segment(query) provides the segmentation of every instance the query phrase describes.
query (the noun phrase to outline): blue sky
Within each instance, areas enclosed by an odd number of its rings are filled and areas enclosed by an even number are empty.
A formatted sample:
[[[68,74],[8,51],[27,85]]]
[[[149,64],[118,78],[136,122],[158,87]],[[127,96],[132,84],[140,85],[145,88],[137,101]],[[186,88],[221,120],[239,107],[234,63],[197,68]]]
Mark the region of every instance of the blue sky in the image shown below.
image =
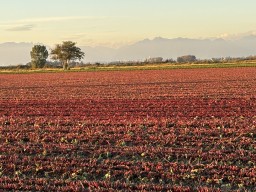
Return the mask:
[[[139,40],[161,36],[167,38],[185,37],[188,38],[205,38],[214,37],[233,38],[242,34],[256,34],[256,13],[255,9],[256,5],[256,0],[160,0],[46,0],[42,1],[36,0],[0,0],[1,5],[0,10],[0,43],[5,42],[24,42],[43,43],[49,45],[53,45],[65,40],[71,40],[76,42],[80,45],[96,46],[100,45],[105,46],[116,47],[132,43]]]

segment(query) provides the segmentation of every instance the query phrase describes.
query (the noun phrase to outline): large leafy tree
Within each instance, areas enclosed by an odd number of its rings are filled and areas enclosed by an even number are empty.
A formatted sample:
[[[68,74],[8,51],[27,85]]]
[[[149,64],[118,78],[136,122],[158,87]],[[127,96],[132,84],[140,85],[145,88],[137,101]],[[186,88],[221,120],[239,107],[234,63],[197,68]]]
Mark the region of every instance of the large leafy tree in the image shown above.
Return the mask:
[[[47,48],[43,45],[35,45],[32,47],[32,51],[30,52],[31,58],[31,64],[32,68],[43,68],[46,62],[46,60],[48,57],[48,53]]]
[[[76,46],[76,43],[71,41],[65,41],[61,44],[57,44],[53,50],[51,51],[52,57],[52,59],[57,60],[59,60],[61,63],[62,61],[63,69],[66,70],[70,67],[69,66],[70,61],[79,60],[80,60],[85,57],[83,56],[85,55],[84,52],[82,52],[80,48]]]

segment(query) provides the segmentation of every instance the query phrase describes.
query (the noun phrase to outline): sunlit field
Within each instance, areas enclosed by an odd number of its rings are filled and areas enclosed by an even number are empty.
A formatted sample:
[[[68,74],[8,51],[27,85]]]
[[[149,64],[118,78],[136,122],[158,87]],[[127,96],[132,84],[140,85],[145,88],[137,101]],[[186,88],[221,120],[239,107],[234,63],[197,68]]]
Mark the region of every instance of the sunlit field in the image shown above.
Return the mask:
[[[255,191],[256,175],[256,96],[256,67],[247,68],[220,68],[160,70],[132,70],[85,72],[39,73],[9,74],[0,74],[0,190],[29,191],[166,191],[231,191],[235,190],[246,191]]]

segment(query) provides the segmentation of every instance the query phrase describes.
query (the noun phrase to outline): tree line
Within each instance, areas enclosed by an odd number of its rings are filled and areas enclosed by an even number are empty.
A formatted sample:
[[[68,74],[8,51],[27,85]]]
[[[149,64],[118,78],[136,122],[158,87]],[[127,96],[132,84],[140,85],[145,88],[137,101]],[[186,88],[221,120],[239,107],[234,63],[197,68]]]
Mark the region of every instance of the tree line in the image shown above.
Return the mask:
[[[77,47],[75,42],[69,41],[65,41],[61,43],[63,44],[58,44],[52,49],[50,53],[52,57],[51,57],[53,60],[61,62],[62,65],[64,70],[65,70],[69,69],[69,65],[71,61],[79,60],[83,59],[85,54],[81,50],[79,47]],[[31,67],[34,68],[43,68],[45,65],[47,61],[49,54],[45,45],[34,45],[30,53],[31,57]]]
[[[88,65],[81,63],[77,65],[76,60],[80,61],[84,58],[85,54],[80,48],[76,46],[76,43],[69,41],[63,41],[62,44],[58,44],[52,49],[50,53],[52,61],[47,61],[49,54],[45,45],[34,45],[30,53],[31,57],[31,61],[30,65],[33,69],[37,68],[41,68],[49,66],[51,67],[55,67],[60,64],[64,70],[66,70],[73,66],[79,66],[83,67]],[[171,59],[167,59],[165,60],[161,57],[150,58],[143,61],[114,61],[107,64],[108,65],[144,65],[150,63],[166,63],[179,64],[185,63],[208,64],[213,63],[240,62],[245,61],[256,60],[256,56],[240,57],[236,58],[232,57],[219,58],[205,59],[201,60],[196,58],[196,56],[192,55],[186,55],[178,57],[177,56],[177,60]],[[88,64],[91,66],[98,66],[102,63],[97,63],[95,64]]]

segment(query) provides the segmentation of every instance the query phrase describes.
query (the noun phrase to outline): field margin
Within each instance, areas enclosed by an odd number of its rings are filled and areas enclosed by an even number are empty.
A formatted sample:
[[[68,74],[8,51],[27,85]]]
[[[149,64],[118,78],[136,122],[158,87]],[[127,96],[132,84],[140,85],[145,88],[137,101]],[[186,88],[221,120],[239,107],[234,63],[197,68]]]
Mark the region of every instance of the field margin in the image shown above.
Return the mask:
[[[226,63],[204,64],[155,64],[141,65],[137,65],[131,66],[127,65],[119,66],[121,65],[105,66],[100,66],[94,67],[96,66],[88,67],[76,67],[69,69],[71,70],[64,71],[61,69],[55,69],[51,68],[39,69],[0,69],[0,74],[18,74],[39,73],[47,73],[78,72],[87,72],[108,71],[123,71],[144,70],[164,70],[185,69],[194,69],[215,68],[229,68],[250,67],[256,67],[256,62],[254,63]]]

